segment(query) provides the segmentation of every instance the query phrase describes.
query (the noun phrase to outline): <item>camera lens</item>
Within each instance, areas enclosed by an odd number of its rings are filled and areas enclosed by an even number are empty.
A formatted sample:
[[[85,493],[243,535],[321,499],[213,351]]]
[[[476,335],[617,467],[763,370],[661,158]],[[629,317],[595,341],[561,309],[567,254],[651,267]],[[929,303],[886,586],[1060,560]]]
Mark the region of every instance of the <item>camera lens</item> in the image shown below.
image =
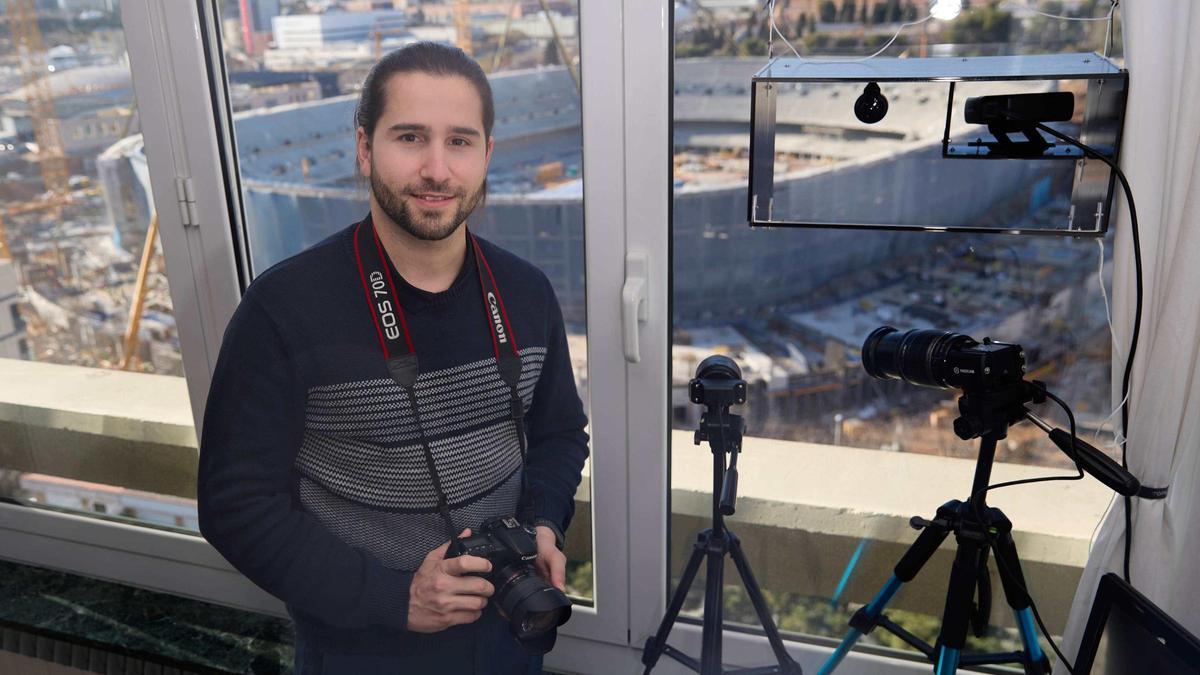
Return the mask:
[[[521,623],[521,633],[535,635],[544,633],[555,628],[559,625],[564,622],[561,617],[564,610],[559,609],[549,611],[533,613],[525,617]]]
[[[498,581],[493,599],[500,613],[509,623],[510,629],[518,640],[531,640],[539,637],[565,623],[571,616],[571,602],[562,592],[542,579],[529,563],[518,563],[500,570],[493,578]]]
[[[873,377],[880,379],[901,379],[912,384],[938,388],[952,388],[957,385],[948,383],[950,373],[946,372],[946,356],[953,349],[978,343],[968,336],[946,331],[913,329],[903,333],[890,326],[883,326],[872,332],[863,343],[862,359],[865,370]]]
[[[743,378],[740,369],[734,359],[718,354],[714,354],[704,359],[696,369],[696,378],[703,378],[737,380]]]
[[[888,111],[888,103],[879,86],[876,82],[871,82],[866,85],[863,92],[857,99],[854,105],[854,112],[859,121],[868,124],[874,124],[882,120]]]

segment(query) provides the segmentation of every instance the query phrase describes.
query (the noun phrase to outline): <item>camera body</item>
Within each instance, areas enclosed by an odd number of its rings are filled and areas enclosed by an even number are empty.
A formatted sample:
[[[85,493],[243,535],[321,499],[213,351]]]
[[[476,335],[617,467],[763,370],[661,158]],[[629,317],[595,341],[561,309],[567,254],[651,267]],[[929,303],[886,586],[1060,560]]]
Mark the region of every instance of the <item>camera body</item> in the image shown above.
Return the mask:
[[[505,516],[490,519],[484,522],[475,534],[457,539],[453,542],[446,557],[456,557],[462,555],[469,555],[487,559],[492,563],[493,571],[512,565],[530,562],[537,558],[536,532],[533,528],[523,525],[515,517]],[[487,579],[487,574],[476,574]]]
[[[902,333],[890,326],[883,326],[872,332],[864,343],[862,354],[864,367],[870,375],[879,379],[900,379],[916,385],[940,388],[960,388],[967,392],[985,392],[1001,390],[1022,381],[1026,370],[1025,353],[1020,345],[995,341],[985,337],[981,343],[966,335],[946,331],[913,329]]]
[[[490,572],[469,574],[486,579],[494,585],[492,600],[501,617],[507,620],[510,631],[524,649],[532,653],[546,653],[554,646],[556,629],[570,618],[572,608],[570,598],[540,577],[532,564],[538,554],[535,529],[509,515],[487,519],[472,535],[452,540],[445,558],[469,555],[486,559],[493,565]]]
[[[722,355],[712,355],[703,360],[697,369],[696,377],[689,382],[689,400],[694,404],[725,408],[734,405],[745,404],[747,389],[746,383],[742,378],[740,369],[732,359]]]

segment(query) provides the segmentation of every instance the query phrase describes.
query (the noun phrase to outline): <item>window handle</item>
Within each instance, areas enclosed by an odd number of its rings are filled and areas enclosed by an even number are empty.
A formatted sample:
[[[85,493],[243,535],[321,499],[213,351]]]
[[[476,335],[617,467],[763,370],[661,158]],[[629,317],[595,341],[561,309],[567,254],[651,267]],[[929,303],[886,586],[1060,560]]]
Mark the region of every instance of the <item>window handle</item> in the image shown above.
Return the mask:
[[[648,282],[648,255],[641,251],[627,252],[626,261],[626,276],[622,292],[624,345],[625,358],[630,363],[640,363],[639,327],[649,319],[647,286]]]

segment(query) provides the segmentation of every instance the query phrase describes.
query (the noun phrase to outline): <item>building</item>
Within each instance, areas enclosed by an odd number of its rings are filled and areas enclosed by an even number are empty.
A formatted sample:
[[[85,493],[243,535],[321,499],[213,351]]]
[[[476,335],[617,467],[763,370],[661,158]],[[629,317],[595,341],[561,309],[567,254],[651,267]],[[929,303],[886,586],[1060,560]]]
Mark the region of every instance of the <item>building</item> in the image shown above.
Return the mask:
[[[244,49],[250,54],[259,54],[266,46],[270,39],[273,18],[280,14],[280,0],[239,0],[242,44]]]
[[[362,12],[331,12],[315,14],[275,16],[271,21],[275,48],[281,50],[296,50],[319,49],[330,47],[334,43],[371,43],[377,33],[384,34],[403,28],[408,24],[405,12],[392,10]]]
[[[770,232],[746,227],[745,153],[748,147],[749,77],[761,64],[751,59],[706,59],[677,62],[675,144],[679,165],[675,202],[675,319],[682,325],[739,318],[813,290],[821,280],[898,257],[921,242],[896,232],[878,232],[867,238],[848,230]],[[579,100],[570,77],[562,67],[498,73],[490,77],[496,103],[496,147],[490,168],[488,204],[473,224],[476,231],[537,264],[551,278],[568,321],[577,327],[585,323],[581,133]],[[801,108],[780,109],[779,159],[794,170],[777,177],[776,198],[782,203],[818,204],[834,211],[859,208],[858,193],[841,189],[845,186],[899,181],[898,191],[935,197],[899,203],[892,222],[909,222],[933,216],[957,223],[980,215],[1010,192],[1012,180],[1035,180],[996,170],[999,164],[971,168],[996,174],[980,188],[953,163],[925,161],[939,150],[945,111],[938,98],[908,95],[915,114],[891,116],[870,133],[851,123],[852,85],[814,90]],[[357,97],[350,95],[238,114],[235,122],[253,268],[262,270],[363,216],[368,198],[355,176],[352,117]],[[960,198],[970,180],[976,199]]]
[[[11,358],[30,359],[29,345],[26,336],[25,323],[20,313],[20,300],[18,279],[12,260],[0,259],[0,358]]]

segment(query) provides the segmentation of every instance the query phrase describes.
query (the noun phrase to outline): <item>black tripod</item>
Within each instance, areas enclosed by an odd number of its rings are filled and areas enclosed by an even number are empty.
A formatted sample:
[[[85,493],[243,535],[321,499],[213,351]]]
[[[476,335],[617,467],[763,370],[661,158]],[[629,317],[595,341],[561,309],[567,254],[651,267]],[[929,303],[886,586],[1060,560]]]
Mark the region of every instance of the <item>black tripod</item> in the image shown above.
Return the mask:
[[[1037,389],[1022,381],[998,391],[968,392],[959,398],[961,416],[954,422],[955,433],[965,440],[980,437],[980,447],[970,496],[965,503],[954,499],[941,506],[932,522],[915,516],[910,522],[914,528],[923,530],[895,567],[892,576],[871,602],[859,610],[850,620],[850,631],[818,671],[818,675],[831,674],[857,640],[879,626],[915,648],[936,664],[936,675],[954,675],[958,666],[1009,663],[1020,663],[1027,675],[1050,673],[1051,667],[1039,644],[1026,585],[1011,532],[1012,524],[1000,509],[987,507],[984,493],[989,481],[997,442],[1007,436],[1008,426],[1032,414],[1025,410],[1024,403],[1045,401]],[[881,613],[901,586],[914,578],[950,533],[955,533],[957,545],[941,627],[936,645],[929,645]],[[1016,616],[1023,649],[1017,652],[962,654],[968,628],[980,637],[986,629],[991,607],[990,577],[988,573],[989,535],[995,546],[1005,598]]]
[[[663,653],[702,675],[733,673],[741,675],[764,675],[775,673],[802,675],[802,670],[787,652],[737,537],[725,527],[723,517],[735,512],[737,477],[736,465],[745,423],[741,416],[729,413],[729,405],[745,403],[746,385],[736,364],[726,357],[717,355],[705,359],[697,369],[697,377],[688,384],[691,402],[707,406],[695,435],[695,445],[707,440],[713,452],[713,527],[699,533],[691,556],[658,630],[645,644],[642,660],[646,667],[644,673],[649,674]],[[725,671],[722,666],[723,576],[726,554],[732,557],[779,665]],[[667,639],[703,559],[707,561],[701,656],[700,662],[666,643]],[[724,462],[727,452],[730,456],[728,471]]]

